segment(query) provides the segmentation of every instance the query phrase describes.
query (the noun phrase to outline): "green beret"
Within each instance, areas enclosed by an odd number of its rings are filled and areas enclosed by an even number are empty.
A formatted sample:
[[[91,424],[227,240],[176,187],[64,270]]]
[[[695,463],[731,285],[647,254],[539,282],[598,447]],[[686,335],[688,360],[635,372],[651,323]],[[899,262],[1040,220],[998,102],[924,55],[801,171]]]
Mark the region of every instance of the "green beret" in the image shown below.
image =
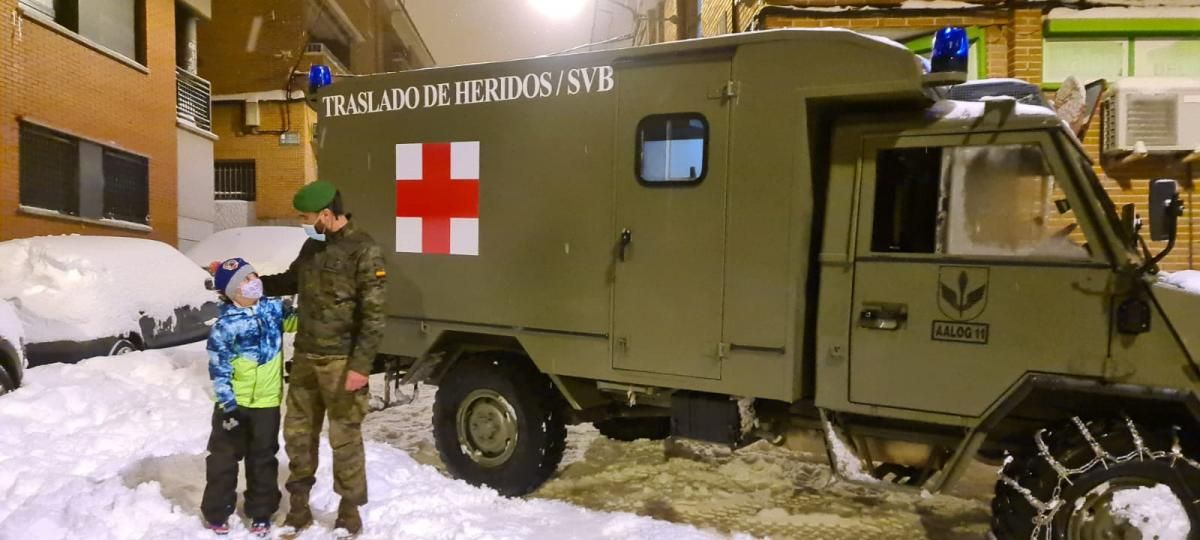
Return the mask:
[[[293,205],[295,209],[301,212],[309,212],[313,213],[318,212],[328,207],[333,201],[337,192],[336,186],[328,182],[319,180],[302,187],[295,195],[293,201]]]

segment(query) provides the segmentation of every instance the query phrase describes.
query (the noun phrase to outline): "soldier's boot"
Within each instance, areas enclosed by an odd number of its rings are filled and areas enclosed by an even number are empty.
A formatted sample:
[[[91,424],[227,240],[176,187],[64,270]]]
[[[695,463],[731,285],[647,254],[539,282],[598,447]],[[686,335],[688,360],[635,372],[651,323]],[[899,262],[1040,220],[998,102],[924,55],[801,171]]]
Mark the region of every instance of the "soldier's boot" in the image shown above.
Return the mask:
[[[342,529],[346,531],[351,538],[356,536],[361,532],[363,525],[358,506],[349,502],[342,500],[339,505],[337,517],[335,523],[335,529]]]
[[[281,532],[284,538],[293,537],[309,527],[313,524],[313,515],[309,503],[309,498],[308,493],[292,493],[290,496],[290,508],[283,525]]]

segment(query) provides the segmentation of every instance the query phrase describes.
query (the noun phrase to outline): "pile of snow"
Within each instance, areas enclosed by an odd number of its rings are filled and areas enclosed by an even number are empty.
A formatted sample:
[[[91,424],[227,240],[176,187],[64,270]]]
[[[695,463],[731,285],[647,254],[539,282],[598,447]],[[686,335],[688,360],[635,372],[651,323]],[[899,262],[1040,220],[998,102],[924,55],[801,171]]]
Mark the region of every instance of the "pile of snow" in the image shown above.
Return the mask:
[[[933,105],[930,110],[931,114],[938,119],[951,120],[969,120],[981,118],[988,112],[989,105],[987,101],[974,102],[975,101],[959,101],[943,100]],[[1044,107],[1020,103],[1015,103],[1013,108],[1015,116],[1027,117],[1050,118],[1054,119],[1058,118],[1054,111]],[[1006,101],[1003,97],[999,99],[992,99],[988,101],[995,102]],[[1012,100],[1010,96],[1007,100]]]
[[[106,237],[75,236],[42,237],[0,242],[0,257],[5,263],[0,269],[0,300],[12,300],[24,325],[25,340],[30,343],[66,340],[78,341],[121,335],[138,331],[140,318],[144,314],[160,321],[171,321],[177,307],[198,307],[216,299],[204,286],[207,274],[171,246],[152,240]]]
[[[1170,540],[1184,540],[1189,537],[1190,527],[1188,516],[1180,500],[1167,485],[1160,484],[1153,487],[1141,487],[1136,489],[1119,491],[1114,494],[1110,507],[1114,516],[1121,518],[1138,529],[1143,539]]]
[[[1171,273],[1161,273],[1159,277],[1159,283],[1170,285],[1190,293],[1196,294],[1200,294],[1200,271],[1192,270],[1185,270]]]
[[[14,308],[6,301],[0,299],[0,340],[6,341],[15,347],[24,367],[27,361],[24,356],[23,344],[24,340],[24,332],[19,318]]]
[[[851,449],[838,430],[830,423],[827,419],[824,423],[825,438],[828,449],[836,463],[832,464],[838,472],[849,480],[865,483],[879,483],[877,479],[865,471],[863,460]]]
[[[0,401],[0,538],[77,538],[104,539],[213,538],[201,525],[199,503],[204,484],[204,461],[212,408],[205,351],[198,345],[182,348],[87,360],[77,365],[52,365],[30,369],[25,386]],[[381,443],[367,442],[366,453],[370,503],[362,508],[366,525],[361,539],[419,538],[496,539],[535,538],[716,538],[697,529],[630,515],[591,512],[561,502],[512,499],[444,477],[433,468],[417,464],[404,452]],[[301,535],[301,539],[330,538],[339,497],[333,492],[328,441],[322,438],[319,475],[311,497],[318,524]],[[245,522],[233,519],[231,539],[250,538]],[[280,452],[281,485],[286,479],[286,453]]]
[[[220,231],[200,242],[185,254],[199,266],[203,267],[214,261],[222,261],[236,257],[245,258],[261,275],[269,275],[284,272],[297,257],[307,237],[302,228],[298,227],[270,226],[237,228]]]

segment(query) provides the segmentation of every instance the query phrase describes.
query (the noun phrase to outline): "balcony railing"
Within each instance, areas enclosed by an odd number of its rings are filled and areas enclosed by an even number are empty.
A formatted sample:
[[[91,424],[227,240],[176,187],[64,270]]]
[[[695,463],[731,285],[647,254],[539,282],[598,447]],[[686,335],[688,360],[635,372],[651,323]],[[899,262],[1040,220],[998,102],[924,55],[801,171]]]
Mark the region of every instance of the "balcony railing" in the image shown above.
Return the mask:
[[[177,68],[177,116],[179,120],[202,130],[211,132],[212,126],[211,83],[182,68]]]
[[[323,43],[317,42],[309,42],[305,48],[305,54],[319,57],[317,63],[325,64],[331,67],[335,74],[346,74],[351,73],[345,64],[332,49]]]

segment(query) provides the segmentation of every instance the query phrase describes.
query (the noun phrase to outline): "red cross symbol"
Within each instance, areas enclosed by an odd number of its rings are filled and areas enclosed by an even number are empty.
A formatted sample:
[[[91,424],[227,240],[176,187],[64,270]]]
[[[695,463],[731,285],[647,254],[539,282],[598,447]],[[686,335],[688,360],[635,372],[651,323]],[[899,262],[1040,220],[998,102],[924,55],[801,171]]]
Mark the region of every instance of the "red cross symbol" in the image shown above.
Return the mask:
[[[397,251],[426,253],[478,255],[479,188],[478,169],[478,143],[426,143],[397,145],[397,180],[396,185]],[[414,179],[419,169],[420,177]]]

